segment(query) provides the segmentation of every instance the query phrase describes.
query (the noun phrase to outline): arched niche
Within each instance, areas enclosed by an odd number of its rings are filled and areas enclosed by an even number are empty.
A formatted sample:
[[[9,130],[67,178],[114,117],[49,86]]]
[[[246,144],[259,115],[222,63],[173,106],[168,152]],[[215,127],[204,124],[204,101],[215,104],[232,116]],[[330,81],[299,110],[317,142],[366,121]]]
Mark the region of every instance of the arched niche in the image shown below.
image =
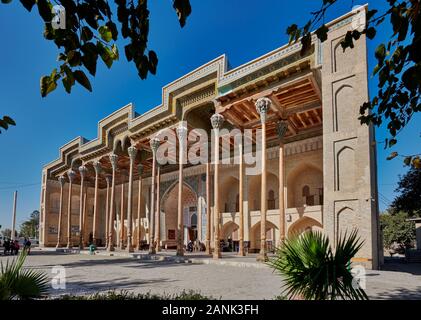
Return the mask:
[[[258,252],[260,248],[261,236],[261,222],[259,221],[254,225],[252,226],[250,234],[250,247],[252,252]],[[271,222],[270,221],[266,221],[266,241],[268,245],[269,250],[275,246],[275,233],[278,228]]]
[[[267,202],[267,209],[272,208],[276,209],[279,208],[279,183],[278,178],[274,173],[267,172],[266,181],[266,188],[267,194],[265,198]],[[257,175],[251,177],[248,182],[248,199],[250,210],[255,211],[260,210],[261,206],[261,175]]]
[[[314,205],[321,205],[323,190],[323,175],[322,170],[310,163],[304,162],[296,166],[287,176],[287,208],[295,208]]]
[[[352,86],[347,84],[343,84],[335,91],[334,116],[334,131],[338,131],[345,132],[354,130],[356,126],[356,120],[358,115],[356,106],[354,102],[354,90]]]
[[[302,217],[293,223],[288,229],[288,237],[293,237],[298,236],[303,233],[309,231],[321,231],[323,227],[321,223],[314,219],[309,217]]]
[[[219,188],[219,207],[221,212],[237,212],[237,196],[239,193],[239,180],[232,176],[227,176],[220,181]]]
[[[337,155],[336,186],[336,190],[345,191],[351,191],[355,189],[355,183],[356,181],[355,176],[356,172],[355,161],[355,153],[354,149],[348,146],[346,146],[339,150]]]

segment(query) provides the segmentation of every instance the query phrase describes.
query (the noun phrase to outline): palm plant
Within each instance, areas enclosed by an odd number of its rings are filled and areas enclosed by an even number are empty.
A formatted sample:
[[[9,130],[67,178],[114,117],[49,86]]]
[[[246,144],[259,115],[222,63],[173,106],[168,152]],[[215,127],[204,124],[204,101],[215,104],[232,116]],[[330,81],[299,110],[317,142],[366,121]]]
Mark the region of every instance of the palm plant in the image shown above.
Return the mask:
[[[48,277],[43,273],[26,268],[22,268],[27,255],[26,250],[23,250],[17,258],[13,259],[11,263],[9,263],[9,259],[4,266],[2,261],[1,263],[0,286],[0,300],[23,299],[30,299],[39,297],[48,292]]]
[[[296,236],[286,240],[280,248],[277,248],[277,253],[276,257],[268,263],[285,278],[284,293],[290,298],[302,297],[307,300],[331,300],[340,299],[363,300],[368,299],[364,290],[357,285],[351,273],[351,260],[363,245],[363,241],[360,240],[355,229],[348,237],[346,233],[339,240],[335,250],[333,250],[329,242],[329,238],[320,232],[307,232],[299,236]]]

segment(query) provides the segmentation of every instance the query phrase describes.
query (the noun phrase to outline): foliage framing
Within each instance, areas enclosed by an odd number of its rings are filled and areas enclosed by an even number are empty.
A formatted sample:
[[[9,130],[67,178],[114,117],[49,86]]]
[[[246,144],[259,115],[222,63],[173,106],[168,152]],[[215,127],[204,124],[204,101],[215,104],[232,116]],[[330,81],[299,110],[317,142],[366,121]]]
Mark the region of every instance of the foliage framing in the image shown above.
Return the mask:
[[[284,291],[289,298],[301,297],[307,300],[333,300],[337,299],[364,300],[368,299],[365,291],[357,286],[350,270],[351,260],[361,248],[363,243],[357,235],[357,231],[353,230],[349,236],[345,235],[339,239],[335,250],[332,249],[328,237],[319,232],[307,232],[301,235],[285,240],[281,247],[277,249],[277,257],[270,261],[269,265],[283,276],[285,282],[284,287]]]
[[[54,68],[50,74],[42,77],[40,81],[40,89],[42,98],[46,96],[57,88],[57,82],[61,79],[64,88],[68,94],[76,82],[92,92],[92,86],[85,71],[95,77],[98,58],[101,58],[107,67],[111,68],[113,62],[119,59],[119,52],[116,42],[119,38],[128,39],[128,43],[124,48],[125,55],[128,61],[133,63],[137,69],[140,78],[145,80],[149,73],[156,74],[158,62],[157,54],[152,50],[148,50],[149,20],[148,0],[115,0],[118,25],[113,21],[113,13],[107,0],[19,0],[25,9],[30,11],[37,5],[38,12],[44,23],[44,38],[54,42],[59,50],[58,60],[60,64],[59,68]],[[184,27],[187,18],[191,12],[190,0],[172,0],[173,7],[176,12],[181,27]],[[62,5],[65,9],[65,29],[54,29],[51,23],[53,16],[53,5]],[[13,0],[1,0],[2,3],[9,3]]]
[[[48,277],[42,272],[29,269],[23,267],[27,254],[26,250],[22,250],[19,256],[10,263],[7,261],[5,265],[1,261],[0,266],[0,300],[25,299],[39,298],[40,297],[48,292]]]
[[[361,106],[359,119],[362,124],[372,124],[379,127],[383,121],[387,121],[387,128],[391,137],[385,140],[385,148],[394,146],[397,142],[396,136],[411,119],[414,113],[421,111],[421,22],[420,14],[421,10],[421,0],[411,0],[407,1],[387,0],[389,7],[384,13],[378,14],[378,10],[367,10],[365,27],[362,31],[356,30],[348,31],[341,43],[343,50],[354,47],[354,42],[364,35],[371,40],[376,36],[376,29],[388,17],[393,29],[393,33],[387,43],[380,44],[375,51],[375,57],[378,63],[373,71],[373,76],[378,76],[378,94]],[[339,0],[323,0],[320,10],[311,13],[312,17],[303,27],[299,27],[295,24],[289,26],[286,31],[290,38],[290,42],[301,41],[303,54],[311,47],[311,30],[317,28],[315,33],[322,43],[327,40],[329,28],[323,22],[326,11]],[[405,165],[410,165],[420,170],[421,164],[420,154],[402,155]],[[399,155],[396,151],[390,154],[388,160],[395,158]]]

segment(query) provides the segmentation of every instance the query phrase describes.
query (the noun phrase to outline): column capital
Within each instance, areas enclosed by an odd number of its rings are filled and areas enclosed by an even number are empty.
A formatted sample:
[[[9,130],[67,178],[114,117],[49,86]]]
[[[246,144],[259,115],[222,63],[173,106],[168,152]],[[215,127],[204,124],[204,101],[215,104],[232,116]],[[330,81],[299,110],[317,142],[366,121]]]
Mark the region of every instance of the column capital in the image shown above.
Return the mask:
[[[134,161],[137,154],[137,148],[133,146],[131,146],[128,148],[128,152],[130,159],[130,161]]]
[[[83,165],[79,167],[79,171],[82,178],[84,178],[85,174],[87,173],[87,169],[86,166]]]
[[[265,97],[261,98],[259,98],[255,103],[256,109],[260,116],[262,124],[266,122],[267,113],[272,103],[272,102],[269,98]]]
[[[216,129],[220,129],[222,126],[225,120],[223,116],[221,114],[217,113],[216,113],[212,115],[210,120],[213,128]]]
[[[100,174],[100,173],[102,169],[101,163],[98,161],[94,161],[93,164],[93,166],[95,170],[95,172],[97,175]]]
[[[177,135],[180,142],[184,142],[187,136],[188,129],[181,123],[180,124],[176,129]]]
[[[284,120],[280,120],[277,124],[276,127],[278,136],[281,141],[282,141],[288,129],[288,121]]]
[[[117,164],[118,156],[115,154],[113,153],[109,155],[109,157],[113,170],[115,170],[117,166]]]
[[[58,180],[61,186],[62,187],[63,187],[66,181],[66,177],[65,179],[64,175],[63,175],[59,177]]]
[[[70,183],[72,183],[76,175],[75,170],[74,172],[71,168],[67,173],[69,180]]]
[[[159,147],[160,146],[160,142],[159,138],[155,137],[150,140],[150,145],[152,149],[153,153],[155,153]]]

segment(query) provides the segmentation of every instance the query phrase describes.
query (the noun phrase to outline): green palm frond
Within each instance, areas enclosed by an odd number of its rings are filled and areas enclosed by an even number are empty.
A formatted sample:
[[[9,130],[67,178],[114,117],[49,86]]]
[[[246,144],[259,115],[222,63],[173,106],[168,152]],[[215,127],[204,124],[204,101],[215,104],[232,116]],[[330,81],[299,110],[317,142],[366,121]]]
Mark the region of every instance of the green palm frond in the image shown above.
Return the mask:
[[[26,251],[22,251],[20,255],[11,262],[7,261],[5,265],[1,261],[0,288],[0,300],[7,300],[19,298],[20,299],[28,299],[40,297],[40,296],[48,292],[48,277],[43,273],[26,268],[22,268],[27,255]]]
[[[340,299],[369,299],[362,288],[356,287],[350,268],[350,261],[362,247],[363,242],[358,239],[357,231],[353,230],[348,238],[347,234],[340,238],[334,252],[331,246],[328,237],[319,232],[308,232],[301,235],[292,237],[284,242],[282,246],[277,249],[277,256],[268,263],[285,278],[284,292],[288,297],[293,298],[299,296],[311,300]]]

